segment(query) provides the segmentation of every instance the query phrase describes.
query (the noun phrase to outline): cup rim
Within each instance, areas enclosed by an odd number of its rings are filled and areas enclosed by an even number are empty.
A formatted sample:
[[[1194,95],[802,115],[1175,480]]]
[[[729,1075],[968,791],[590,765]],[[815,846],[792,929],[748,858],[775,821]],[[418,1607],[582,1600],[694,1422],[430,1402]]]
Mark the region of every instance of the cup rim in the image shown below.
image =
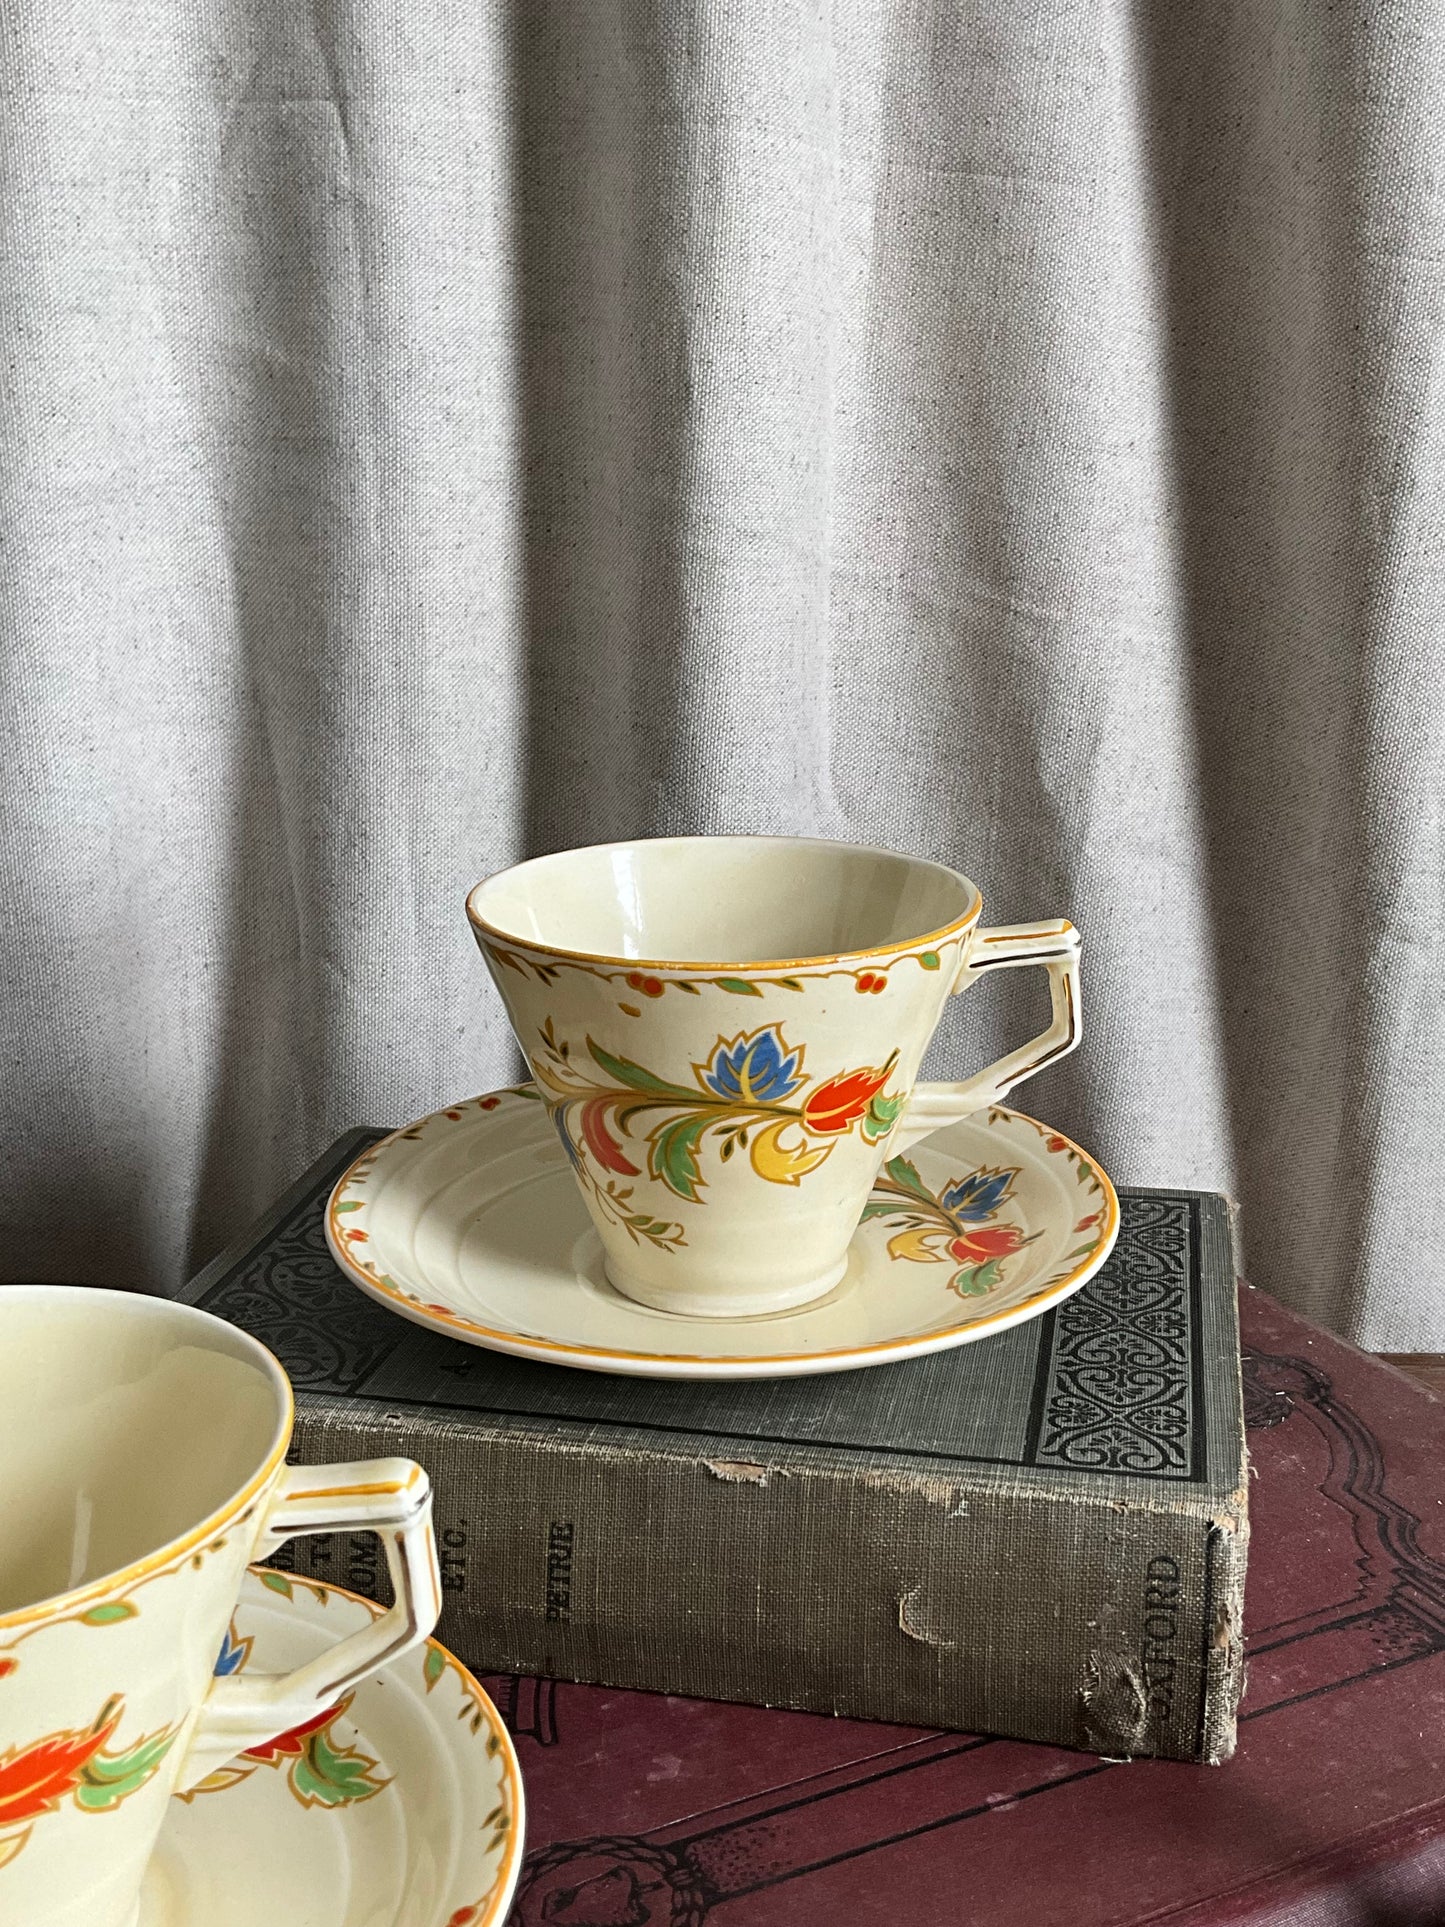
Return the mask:
[[[921,946],[936,947],[966,932],[977,923],[982,911],[982,897],[977,885],[962,873],[931,859],[872,845],[835,839],[758,835],[696,836],[621,839],[548,852],[489,873],[472,886],[466,895],[466,914],[475,931],[492,943],[573,961],[647,972],[709,973],[790,970],[842,964],[901,954]],[[673,960],[585,950],[515,935],[491,925],[475,906],[478,894],[504,876],[547,863],[561,856],[635,848],[641,845],[716,845],[729,843],[820,848],[890,858],[940,874],[966,886],[973,898],[966,912],[935,930],[877,945],[809,956],[769,959]]]
[[[12,1302],[11,1293],[33,1300],[40,1298],[102,1300],[145,1317],[167,1314],[225,1333],[229,1344],[239,1344],[271,1383],[278,1396],[278,1420],[263,1461],[236,1491],[198,1522],[136,1560],[70,1589],[0,1614],[0,1637],[31,1622],[65,1617],[120,1587],[127,1590],[178,1560],[229,1524],[264,1488],[284,1460],[294,1428],[294,1399],[289,1378],[273,1353],[250,1334],[201,1308],[152,1294],[100,1287],[43,1283],[0,1286],[0,1305]]]

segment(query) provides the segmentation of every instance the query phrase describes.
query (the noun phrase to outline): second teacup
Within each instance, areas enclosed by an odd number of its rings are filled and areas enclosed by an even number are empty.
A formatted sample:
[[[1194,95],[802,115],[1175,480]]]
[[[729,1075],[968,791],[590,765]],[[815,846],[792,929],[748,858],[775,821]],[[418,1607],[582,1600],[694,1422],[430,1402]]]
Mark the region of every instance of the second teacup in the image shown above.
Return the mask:
[[[966,878],[933,862],[861,846],[794,838],[702,837],[643,840],[567,851],[526,862],[477,884],[466,902],[471,925],[570,1159],[617,1289],[648,1306],[695,1315],[748,1316],[795,1307],[832,1290],[846,1269],[848,1247],[882,1159],[937,1128],[987,1106],[1078,1043],[1078,935],[1066,920],[983,930],[979,890]],[[1052,1021],[1043,1035],[962,1083],[915,1085],[918,1069],[948,997],[991,969],[1041,964],[1051,977]]]
[[[290,1387],[276,1359],[252,1338],[200,1310],[141,1295],[72,1286],[0,1286],[0,1923],[22,1927],[132,1927],[147,1866],[172,1793],[200,1789],[233,1756],[292,1732],[309,1733],[357,1682],[422,1639],[436,1622],[440,1596],[426,1473],[404,1458],[311,1468],[285,1465],[293,1418]],[[294,1535],[346,1529],[383,1533],[397,1604],[290,1675],[216,1678],[222,1652],[247,1565]]]

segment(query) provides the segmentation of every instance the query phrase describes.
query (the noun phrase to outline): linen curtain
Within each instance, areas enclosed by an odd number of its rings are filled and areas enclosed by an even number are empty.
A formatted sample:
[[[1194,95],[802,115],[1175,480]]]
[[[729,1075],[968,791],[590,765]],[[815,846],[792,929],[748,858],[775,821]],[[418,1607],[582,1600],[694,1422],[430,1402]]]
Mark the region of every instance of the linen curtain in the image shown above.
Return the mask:
[[[174,1288],[347,1125],[396,1123],[513,1075],[517,1059],[461,914],[467,885],[520,855],[625,835],[748,829],[869,840],[945,860],[977,879],[989,922],[1071,914],[1085,936],[1085,1044],[1018,1100],[1096,1150],[1118,1181],[1219,1187],[1238,1200],[1251,1279],[1370,1346],[1445,1348],[1445,993],[1440,966],[1445,21],[1427,4],[988,5],[982,0],[416,0],[0,0],[0,919],[5,1274]],[[960,999],[931,1068],[958,1075],[1039,1026],[1043,980],[1020,972]]]

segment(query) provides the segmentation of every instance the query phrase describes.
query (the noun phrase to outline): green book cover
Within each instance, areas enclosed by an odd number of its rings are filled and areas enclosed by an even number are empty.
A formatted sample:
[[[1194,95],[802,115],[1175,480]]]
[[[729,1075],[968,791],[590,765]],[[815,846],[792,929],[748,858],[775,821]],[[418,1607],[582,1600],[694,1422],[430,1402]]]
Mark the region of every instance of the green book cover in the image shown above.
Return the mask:
[[[1213,1193],[1124,1190],[1120,1238],[1108,1263],[1080,1292],[1043,1317],[955,1351],[859,1371],[772,1381],[704,1383],[612,1377],[496,1355],[408,1323],[353,1288],[329,1258],[321,1214],[333,1180],[375,1132],[354,1132],[331,1149],[239,1247],[218,1257],[186,1290],[187,1299],[250,1330],[278,1354],[297,1389],[296,1457],[308,1463],[405,1451],[431,1472],[446,1599],[440,1633],[472,1666],[1050,1741],[1120,1758],[1148,1754],[1219,1762],[1231,1753],[1242,1674],[1241,1614],[1248,1527],[1234,1257],[1228,1204]],[[376,1542],[357,1534],[292,1542],[277,1563],[370,1593],[386,1584]]]

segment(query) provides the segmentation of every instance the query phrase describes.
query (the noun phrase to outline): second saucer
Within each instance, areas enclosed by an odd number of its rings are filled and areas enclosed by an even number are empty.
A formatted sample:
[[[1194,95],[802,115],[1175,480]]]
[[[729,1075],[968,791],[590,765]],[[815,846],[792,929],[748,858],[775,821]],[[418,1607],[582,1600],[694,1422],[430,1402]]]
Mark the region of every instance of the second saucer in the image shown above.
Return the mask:
[[[175,1795],[142,1891],[137,1927],[469,1927],[503,1927],[522,1862],[523,1794],[514,1749],[499,1714],[470,1673],[438,1641],[430,1640],[348,1691],[313,1721],[234,1758],[187,1794]],[[366,1625],[382,1608],[339,1588],[266,1568],[252,1567],[215,1670],[220,1676],[290,1670],[333,1645],[338,1633]]]

